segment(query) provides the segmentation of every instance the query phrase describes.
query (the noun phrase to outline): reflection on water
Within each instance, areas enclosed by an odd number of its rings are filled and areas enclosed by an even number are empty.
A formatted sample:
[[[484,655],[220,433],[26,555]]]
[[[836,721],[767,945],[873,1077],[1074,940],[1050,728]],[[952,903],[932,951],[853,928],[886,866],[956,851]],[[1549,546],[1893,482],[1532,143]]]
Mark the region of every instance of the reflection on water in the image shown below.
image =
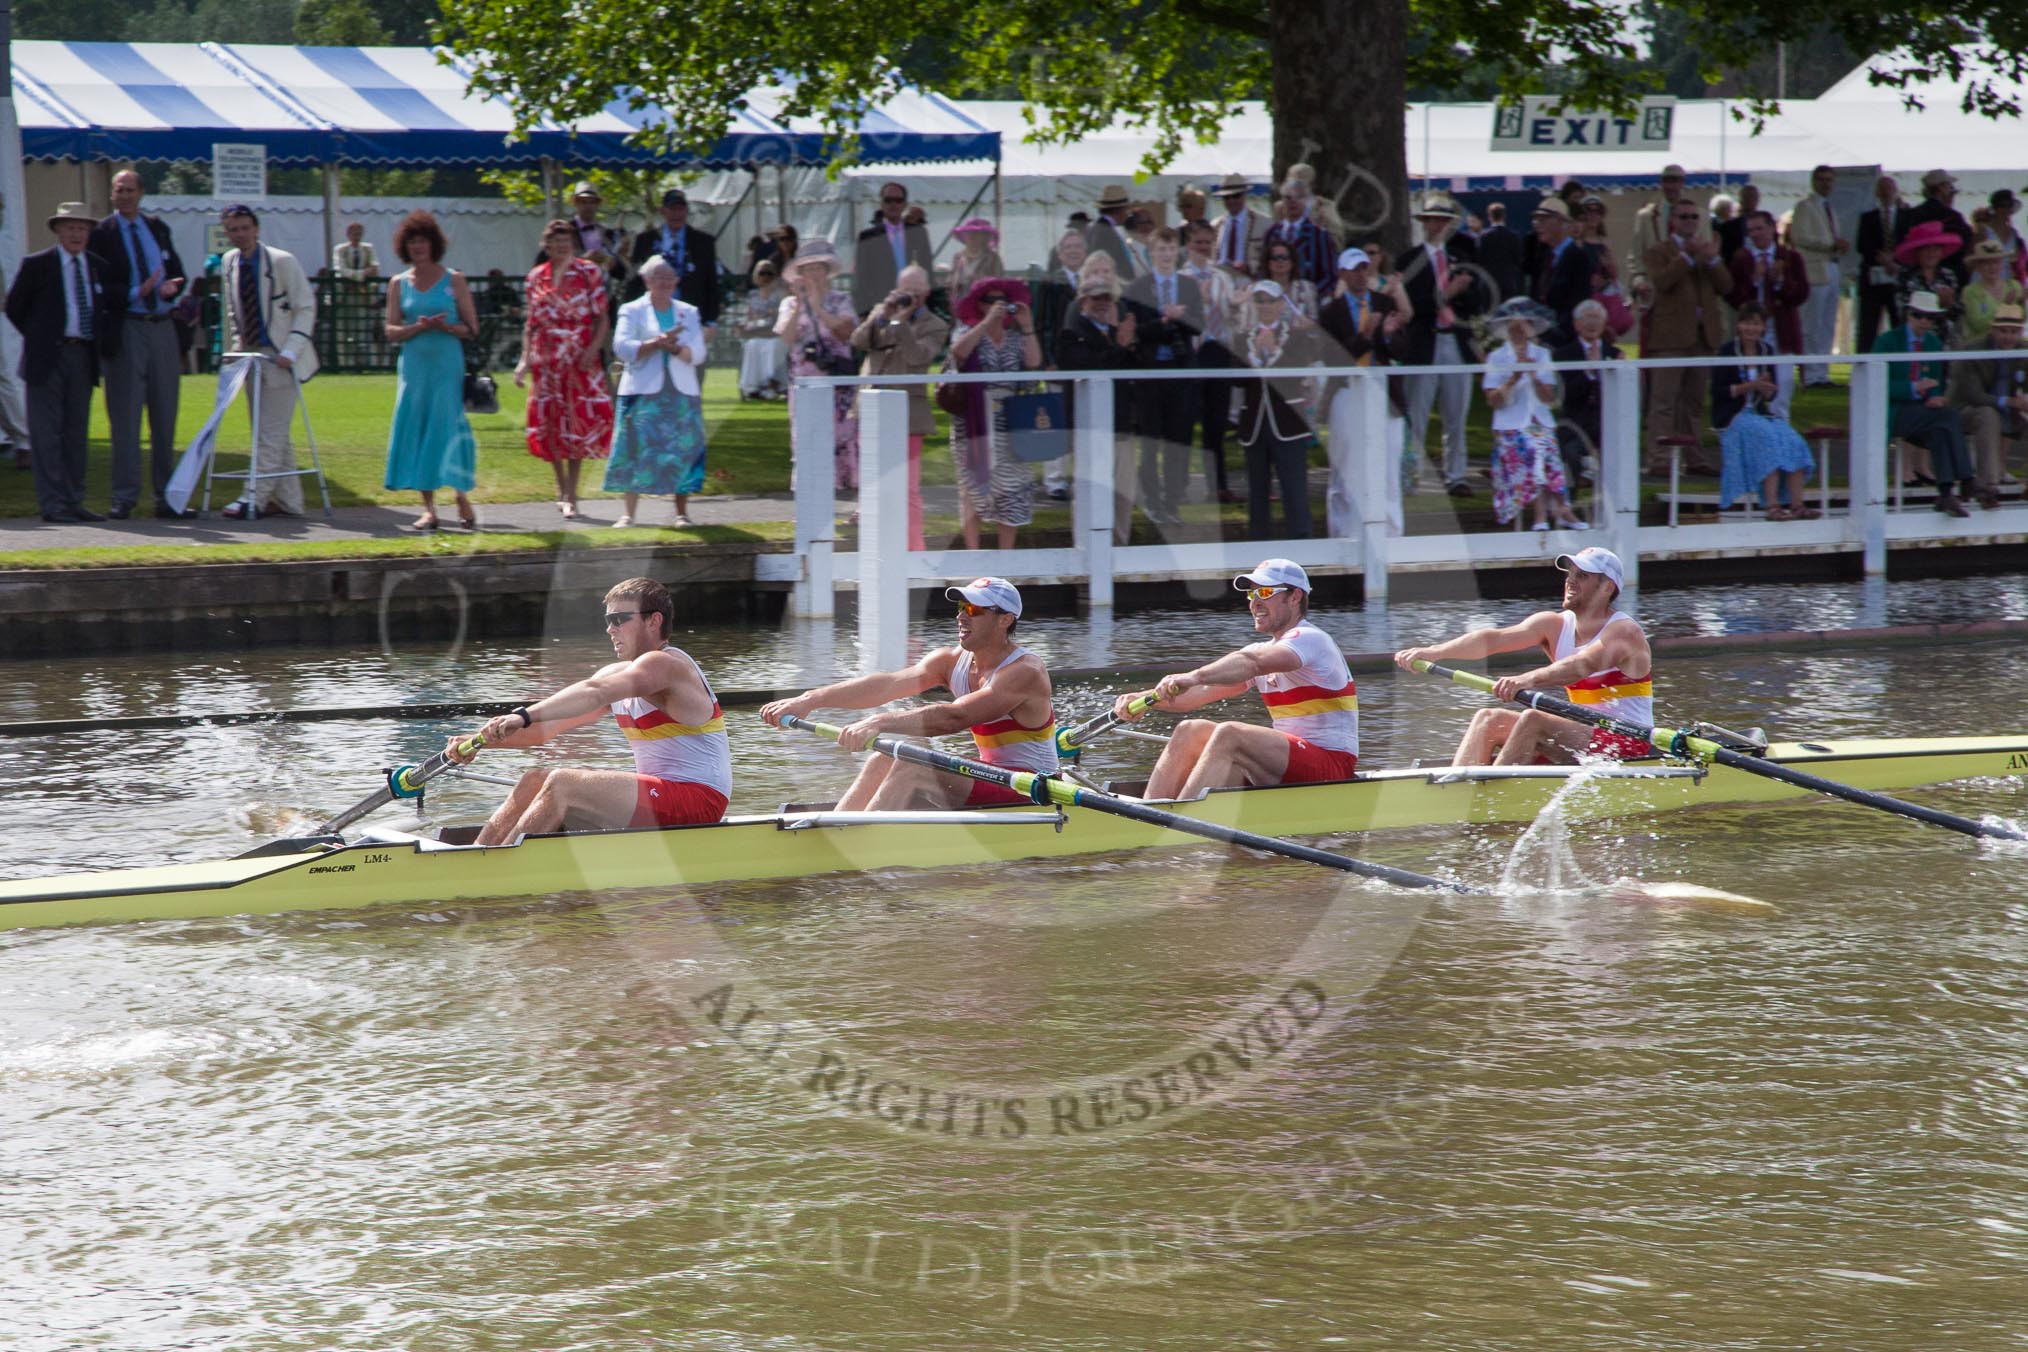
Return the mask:
[[[1003,1347],[1937,1347],[2019,1346],[2027,1044],[2021,855],[1833,803],[1339,839],[1378,861],[1525,891],[1487,897],[1411,894],[1209,847],[1159,856],[388,910],[0,934],[1,1346],[11,1349]],[[377,766],[433,751],[453,727],[362,721],[0,741],[0,874],[221,854],[366,792]],[[7,718],[526,696],[584,673],[601,651],[587,635],[462,653],[180,655],[11,666],[0,677]],[[1657,675],[1661,708],[1796,735],[1968,732],[2027,725],[2010,644],[1684,661]],[[1023,623],[1025,639],[1063,663],[1191,663],[1246,637],[1238,617],[1196,612]],[[1383,675],[1361,682],[1369,761],[1446,756],[1477,698],[1429,679]],[[1665,632],[1839,624],[1857,588],[1648,594],[1646,616]],[[732,711],[743,808],[834,789],[852,767],[836,749]],[[800,683],[850,661],[801,628],[683,635],[724,688]],[[1771,917],[1634,905],[1578,883],[1625,875],[1731,888],[1778,904]],[[1891,618],[2022,613],[2012,579],[1886,589]],[[1925,791],[1960,811],[2023,815],[2019,780]],[[1521,607],[1392,607],[1404,640]],[[429,797],[432,818],[471,820],[498,790],[459,784]],[[613,738],[575,733],[555,754],[618,764]],[[1112,741],[1096,753],[1103,772],[1146,767],[1151,749]],[[1388,647],[1357,614],[1324,617],[1351,647]],[[1113,687],[1092,679],[1063,691],[1071,713],[1097,710]]]

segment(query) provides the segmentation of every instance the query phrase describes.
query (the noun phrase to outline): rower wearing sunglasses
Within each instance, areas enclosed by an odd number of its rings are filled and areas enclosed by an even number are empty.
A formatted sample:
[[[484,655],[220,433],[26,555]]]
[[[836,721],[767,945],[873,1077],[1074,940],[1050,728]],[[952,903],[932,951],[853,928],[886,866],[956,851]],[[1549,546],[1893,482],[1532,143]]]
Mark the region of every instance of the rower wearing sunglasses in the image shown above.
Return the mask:
[[[487,722],[477,731],[487,748],[524,748],[542,745],[562,733],[612,714],[635,757],[635,772],[572,768],[527,770],[475,839],[479,845],[503,845],[518,837],[559,831],[704,824],[722,819],[732,790],[729,745],[719,701],[695,660],[666,641],[673,621],[673,602],[665,586],[652,578],[633,578],[612,588],[604,597],[604,625],[617,659],[586,679]],[[478,752],[463,750],[464,735],[449,739],[447,756],[468,764]]]
[[[956,647],[937,648],[906,669],[847,680],[764,705],[759,716],[776,727],[785,714],[805,718],[818,709],[864,710],[943,688],[953,699],[875,714],[842,728],[837,743],[848,750],[863,750],[879,735],[930,737],[970,731],[979,761],[1011,769],[1053,775],[1058,767],[1050,675],[1040,658],[1014,641],[1013,633],[1023,608],[1019,591],[1003,578],[985,577],[945,593],[958,606]],[[875,755],[867,758],[853,784],[836,805],[838,811],[969,808],[1031,801],[1003,786],[945,774],[924,766]]]
[[[1232,581],[1235,588],[1246,593],[1255,630],[1269,636],[1188,672],[1164,676],[1149,690],[1120,696],[1114,709],[1123,720],[1140,717],[1134,702],[1153,695],[1157,710],[1188,713],[1252,689],[1261,693],[1273,726],[1191,719],[1177,724],[1149,780],[1145,796],[1150,799],[1191,798],[1211,788],[1245,785],[1260,786],[1348,779],[1354,775],[1360,746],[1356,686],[1337,642],[1307,620],[1310,586],[1305,570],[1288,559],[1270,559]]]

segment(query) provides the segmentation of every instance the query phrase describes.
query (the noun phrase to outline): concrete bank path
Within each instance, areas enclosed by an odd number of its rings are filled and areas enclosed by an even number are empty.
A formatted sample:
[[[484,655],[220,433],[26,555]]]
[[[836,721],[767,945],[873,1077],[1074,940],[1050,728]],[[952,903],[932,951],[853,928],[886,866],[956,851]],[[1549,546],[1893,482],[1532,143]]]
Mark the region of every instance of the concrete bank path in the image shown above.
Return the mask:
[[[157,519],[146,505],[130,520],[60,525],[33,518],[0,519],[0,550],[222,543],[268,540],[312,542],[396,537],[417,534],[407,528],[421,513],[419,502],[395,506],[336,507],[328,520],[314,505],[301,517],[264,516],[254,521],[231,521],[214,512],[207,518]],[[624,509],[620,498],[582,499],[578,521],[565,521],[553,501],[475,504],[481,531],[615,531],[613,525]],[[795,510],[791,494],[693,496],[688,514],[696,525],[729,525],[791,521]],[[673,519],[673,504],[665,499],[644,499],[635,519],[642,526],[667,527]],[[453,539],[461,536],[454,499],[442,496],[437,515],[448,527],[438,533]],[[945,487],[924,490],[931,510],[955,511],[955,488]],[[835,506],[841,518],[856,509],[856,501],[840,499]]]

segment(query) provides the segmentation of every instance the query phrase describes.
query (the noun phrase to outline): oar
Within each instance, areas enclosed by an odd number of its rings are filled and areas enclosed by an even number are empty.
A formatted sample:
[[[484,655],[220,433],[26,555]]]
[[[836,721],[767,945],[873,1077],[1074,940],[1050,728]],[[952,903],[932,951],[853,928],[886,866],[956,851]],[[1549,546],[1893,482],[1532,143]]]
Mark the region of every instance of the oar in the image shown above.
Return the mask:
[[[1113,708],[1075,727],[1060,728],[1056,735],[1059,758],[1075,760],[1084,748],[1123,721],[1118,710]],[[1129,707],[1135,714],[1143,713],[1157,704],[1157,697],[1150,692],[1131,701]]]
[[[1704,760],[1973,836],[2000,839],[2028,839],[2027,835],[2008,827],[1999,827],[1807,773],[1734,750],[1681,729],[1642,726],[1597,713],[1543,691],[1522,690],[1513,701],[1550,714],[1644,741],[1660,754]],[[1495,684],[1490,678],[1419,659],[1411,663],[1415,669],[1483,693],[1494,694]]]
[[[334,835],[390,801],[417,797],[427,781],[457,764],[446,751],[440,751],[420,763],[400,766],[388,772],[381,787],[352,807],[334,816],[316,829],[316,835]],[[459,745],[460,754],[470,756],[485,745],[484,737],[475,735]]]
[[[1482,891],[1455,882],[1381,865],[1275,838],[1195,819],[1035,773],[1007,769],[890,736],[876,736],[871,748],[896,760],[923,765],[946,773],[1000,785],[1038,804],[1083,807],[1175,831],[1329,867],[1407,887],[1465,892]],[[784,714],[781,726],[804,730],[835,741],[841,728]]]

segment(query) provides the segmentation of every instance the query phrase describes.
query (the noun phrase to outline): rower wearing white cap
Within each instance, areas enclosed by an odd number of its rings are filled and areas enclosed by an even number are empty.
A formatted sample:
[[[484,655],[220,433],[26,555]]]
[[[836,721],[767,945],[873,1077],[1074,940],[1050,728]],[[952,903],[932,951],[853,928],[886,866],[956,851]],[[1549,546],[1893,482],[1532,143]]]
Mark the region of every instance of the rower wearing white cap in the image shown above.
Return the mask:
[[[1004,579],[984,576],[965,586],[948,588],[945,596],[958,604],[956,646],[936,649],[905,669],[850,679],[763,706],[762,720],[778,727],[783,714],[806,718],[817,709],[867,709],[941,688],[950,691],[952,700],[875,714],[844,727],[837,741],[848,750],[863,750],[877,735],[932,737],[970,730],[978,759],[997,766],[1051,775],[1058,767],[1051,681],[1042,660],[1011,637],[1023,608],[1019,591]],[[838,810],[949,809],[1031,801],[999,785],[947,775],[923,766],[875,754],[867,758],[851,788],[837,803]]]
[[[1356,686],[1337,642],[1308,620],[1310,584],[1304,569],[1290,560],[1275,558],[1234,579],[1234,588],[1246,592],[1255,630],[1270,636],[1188,672],[1164,676],[1148,691],[1121,696],[1114,707],[1124,720],[1139,717],[1132,702],[1152,694],[1159,710],[1187,713],[1254,688],[1263,696],[1273,726],[1191,719],[1177,725],[1149,780],[1145,797],[1152,799],[1188,798],[1214,787],[1303,783],[1352,778],[1360,749]]]
[[[1563,609],[1539,611],[1514,626],[1479,628],[1435,646],[1404,649],[1396,654],[1397,664],[1409,671],[1416,660],[1450,663],[1540,647],[1549,662],[1518,675],[1499,678],[1493,692],[1508,701],[1521,690],[1562,690],[1569,702],[1640,726],[1653,726],[1652,659],[1647,637],[1638,622],[1613,606],[1623,584],[1622,560],[1608,549],[1592,547],[1556,558],[1556,567],[1564,573]],[[1583,754],[1626,760],[1653,754],[1646,742],[1530,709],[1485,708],[1476,713],[1454,757],[1454,765],[1573,763]]]

